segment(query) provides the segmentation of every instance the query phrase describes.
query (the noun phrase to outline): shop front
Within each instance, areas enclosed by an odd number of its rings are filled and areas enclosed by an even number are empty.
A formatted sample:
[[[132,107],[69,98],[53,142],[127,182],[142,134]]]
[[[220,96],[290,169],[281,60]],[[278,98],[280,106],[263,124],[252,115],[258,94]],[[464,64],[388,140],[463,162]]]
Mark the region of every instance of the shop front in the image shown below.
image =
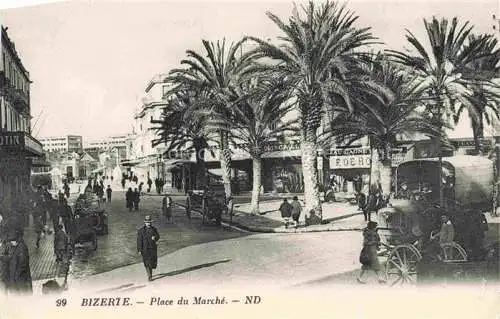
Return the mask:
[[[43,156],[42,144],[25,132],[0,132],[0,212],[7,218],[15,212],[22,214],[26,211],[22,206],[30,195],[32,191],[30,182],[32,159]],[[25,216],[19,216],[24,218]]]

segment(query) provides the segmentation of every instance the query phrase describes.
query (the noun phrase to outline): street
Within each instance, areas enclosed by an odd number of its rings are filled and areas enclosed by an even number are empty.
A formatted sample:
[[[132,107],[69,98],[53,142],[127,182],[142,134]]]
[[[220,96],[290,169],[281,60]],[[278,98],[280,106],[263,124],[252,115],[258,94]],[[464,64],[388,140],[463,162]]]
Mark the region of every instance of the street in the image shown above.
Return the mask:
[[[161,218],[161,196],[142,196],[139,211],[130,212],[125,207],[124,192],[114,191],[111,203],[102,204],[109,216],[109,234],[98,237],[98,249],[93,252],[78,250],[73,259],[72,274],[75,279],[103,272],[127,265],[140,262],[142,260],[136,249],[136,239],[137,229],[143,225],[144,216],[149,215],[153,218],[153,225],[158,228],[161,237],[158,246],[158,257],[188,246],[214,241],[244,236],[246,234],[236,231],[218,227],[208,224],[203,226],[200,218],[194,214],[189,222],[184,210],[174,205],[173,210],[173,223],[166,224]]]

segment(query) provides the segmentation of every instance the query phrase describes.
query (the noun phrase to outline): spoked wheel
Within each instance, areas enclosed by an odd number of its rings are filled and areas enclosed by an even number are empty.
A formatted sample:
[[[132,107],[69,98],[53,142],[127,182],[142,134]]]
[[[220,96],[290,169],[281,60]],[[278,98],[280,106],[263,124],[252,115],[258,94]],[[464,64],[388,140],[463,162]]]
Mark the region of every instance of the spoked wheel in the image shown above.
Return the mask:
[[[467,255],[465,250],[458,244],[454,242],[450,242],[452,243],[448,243],[441,245],[441,249],[438,258],[443,261],[453,262],[462,261],[467,261]]]
[[[409,284],[414,286],[417,282],[417,265],[422,257],[419,251],[412,245],[405,244],[396,246],[390,253],[387,259],[385,270],[387,283],[391,286]]]

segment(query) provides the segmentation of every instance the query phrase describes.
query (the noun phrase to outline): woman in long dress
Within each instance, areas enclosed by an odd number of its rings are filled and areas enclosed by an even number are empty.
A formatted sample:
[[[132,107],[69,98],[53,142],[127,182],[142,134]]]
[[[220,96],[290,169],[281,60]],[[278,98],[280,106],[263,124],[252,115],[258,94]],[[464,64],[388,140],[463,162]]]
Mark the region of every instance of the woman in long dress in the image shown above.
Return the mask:
[[[373,270],[376,274],[378,278],[379,283],[385,283],[385,282],[380,275],[381,266],[379,261],[377,252],[379,248],[380,244],[380,238],[377,231],[377,222],[369,221],[366,228],[363,231],[363,247],[360,258],[362,265],[361,271],[357,279],[357,283],[366,284],[362,279],[364,273],[368,270]]]

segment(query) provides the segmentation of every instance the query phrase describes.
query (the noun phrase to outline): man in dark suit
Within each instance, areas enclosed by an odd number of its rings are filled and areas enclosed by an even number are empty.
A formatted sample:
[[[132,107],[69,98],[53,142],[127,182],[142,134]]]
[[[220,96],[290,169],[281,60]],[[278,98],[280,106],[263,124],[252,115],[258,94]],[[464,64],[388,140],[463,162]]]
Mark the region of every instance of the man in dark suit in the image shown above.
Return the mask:
[[[149,282],[152,281],[152,272],[157,266],[157,243],[160,237],[158,232],[156,228],[152,226],[152,221],[149,215],[145,217],[144,226],[138,230],[137,239],[137,248],[138,252],[142,255],[144,265],[146,269]]]

